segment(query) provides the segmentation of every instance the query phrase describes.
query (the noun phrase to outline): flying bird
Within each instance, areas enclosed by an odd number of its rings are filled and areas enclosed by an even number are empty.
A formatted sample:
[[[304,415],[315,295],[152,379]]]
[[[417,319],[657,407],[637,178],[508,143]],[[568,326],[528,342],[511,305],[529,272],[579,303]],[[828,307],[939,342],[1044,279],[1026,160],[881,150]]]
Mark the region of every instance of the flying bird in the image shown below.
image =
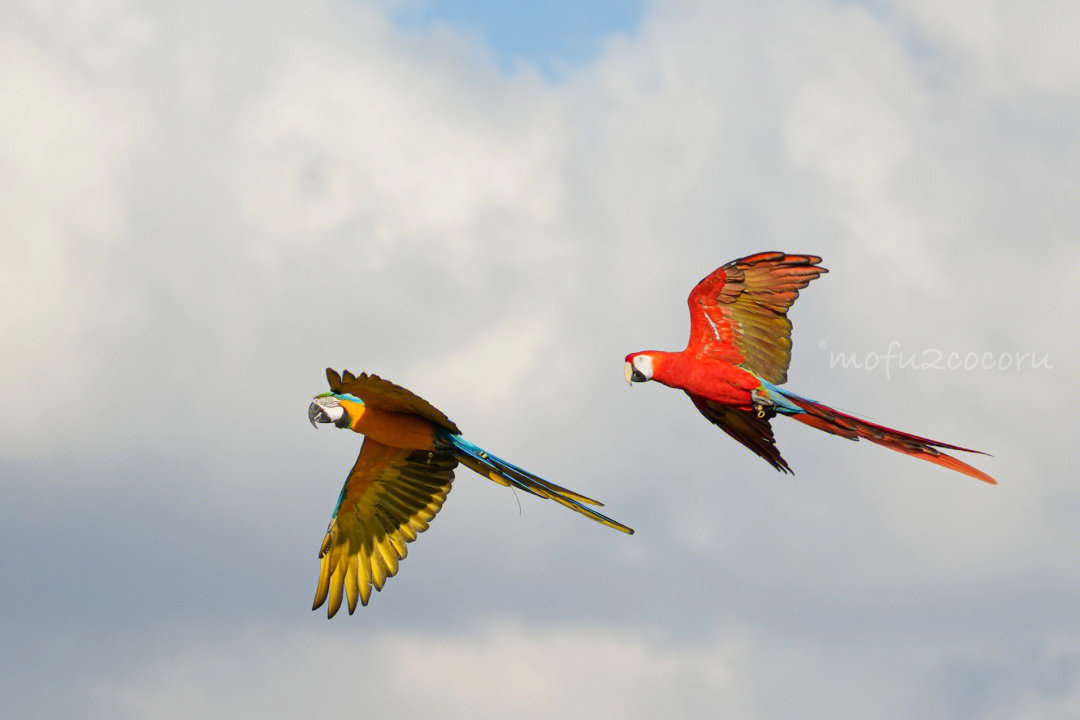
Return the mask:
[[[687,393],[699,412],[725,432],[782,472],[792,472],[776,446],[770,420],[781,414],[820,430],[853,440],[863,439],[996,485],[994,478],[945,453],[938,448],[985,454],[977,451],[902,432],[860,419],[779,387],[786,382],[790,358],[792,325],[786,314],[801,290],[826,271],[818,256],[763,252],[729,262],[699,281],[688,298],[692,326],[687,347],[680,352],[642,351],[625,356],[625,376],[628,383],[653,380]]]
[[[632,535],[632,529],[588,507],[603,503],[545,480],[486,451],[463,438],[456,424],[440,411],[405,388],[371,374],[338,373],[330,368],[325,371],[331,391],[315,396],[307,413],[312,424],[328,423],[366,436],[358,457],[343,486],[319,553],[321,564],[313,611],[328,600],[328,617],[334,617],[345,595],[351,615],[358,603],[368,604],[372,587],[380,591],[387,578],[397,573],[399,561],[407,556],[407,543],[417,538],[442,507],[459,463],[494,481],[558,503],[607,526]]]

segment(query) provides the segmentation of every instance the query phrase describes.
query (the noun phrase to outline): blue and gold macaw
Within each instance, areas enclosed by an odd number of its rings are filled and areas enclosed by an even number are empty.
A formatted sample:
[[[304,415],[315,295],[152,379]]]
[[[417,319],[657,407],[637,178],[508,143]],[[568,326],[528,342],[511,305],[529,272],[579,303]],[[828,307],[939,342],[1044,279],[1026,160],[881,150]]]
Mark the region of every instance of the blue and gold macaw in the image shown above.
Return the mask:
[[[561,504],[600,523],[632,535],[633,530],[595,511],[586,505],[602,506],[598,501],[553,484],[491,454],[464,439],[456,425],[446,415],[410,391],[374,375],[345,372],[341,375],[329,368],[325,370],[331,391],[314,397],[307,413],[312,424],[329,423],[365,435],[361,451],[342,489],[319,553],[321,569],[313,610],[328,600],[328,617],[334,616],[347,596],[350,615],[359,601],[366,606],[373,587],[379,591],[407,553],[407,544],[426,528],[443,504],[453,482],[453,470],[459,463],[494,481]]]

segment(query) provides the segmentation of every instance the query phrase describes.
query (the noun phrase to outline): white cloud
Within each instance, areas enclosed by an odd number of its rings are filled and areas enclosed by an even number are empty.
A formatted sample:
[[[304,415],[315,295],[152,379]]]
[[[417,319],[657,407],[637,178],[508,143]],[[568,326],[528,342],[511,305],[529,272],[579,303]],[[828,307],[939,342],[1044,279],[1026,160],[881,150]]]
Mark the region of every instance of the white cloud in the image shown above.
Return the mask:
[[[448,407],[468,407],[474,414],[485,417],[497,417],[510,397],[516,403],[527,405],[536,396],[546,394],[542,384],[547,376],[550,358],[558,353],[554,320],[549,313],[542,310],[532,315],[514,316],[502,320],[499,326],[490,328],[478,338],[469,340],[460,348],[441,357],[421,359],[412,374],[425,379],[427,384],[445,387],[440,392]]]
[[[131,202],[124,184],[132,157],[145,139],[147,119],[127,93],[85,82],[79,74],[14,33],[0,31],[0,175],[4,189],[0,196],[0,284],[4,286],[5,308],[0,317],[0,332],[7,340],[0,349],[0,363],[8,377],[23,380],[6,382],[0,391],[5,407],[18,407],[20,412],[8,414],[0,428],[10,447],[35,455],[46,451],[39,433],[65,408],[65,400],[49,390],[75,394],[75,388],[91,388],[99,379],[94,353],[87,348],[99,337],[134,319],[138,311],[137,303],[113,286],[110,277],[115,272],[120,238],[127,228]]]
[[[440,57],[419,57],[377,22],[375,31],[365,29],[354,45],[333,46],[308,38],[288,42],[281,70],[245,117],[237,134],[244,147],[236,169],[236,192],[246,219],[257,230],[283,240],[315,240],[351,221],[352,227],[385,247],[408,237],[439,241],[452,264],[457,253],[471,259],[475,251],[465,235],[486,208],[506,208],[542,225],[550,222],[559,205],[561,188],[555,173],[561,154],[547,91],[537,80],[528,78],[506,83],[491,75],[491,67],[478,64],[471,68],[479,77],[447,70]]]
[[[284,715],[332,714],[348,707],[379,716],[392,713],[398,717],[546,718],[561,716],[646,718],[707,713],[751,719],[806,713],[824,717],[852,709],[879,717],[900,717],[911,700],[901,688],[891,687],[876,657],[844,657],[844,653],[767,638],[727,622],[722,629],[708,628],[674,647],[667,640],[602,624],[535,626],[504,618],[494,619],[461,635],[371,630],[359,641],[338,631],[307,632],[253,627],[230,635],[230,640],[213,648],[183,651],[127,675],[118,683],[98,686],[92,694],[105,712],[118,717],[188,717],[210,713],[239,718]]]
[[[279,632],[253,628],[221,647],[185,652],[132,674],[116,686],[100,686],[95,694],[104,708],[120,717],[190,717],[194,714],[225,714],[237,718],[285,715],[333,714],[349,707],[374,715],[394,714],[400,717],[467,717],[482,718],[616,715],[629,718],[655,717],[656,713],[691,713],[696,707],[721,707],[730,691],[729,642],[711,640],[678,652],[637,635],[598,625],[532,628],[511,620],[495,620],[464,635],[443,636],[403,631],[369,631],[362,642],[338,633]]]
[[[897,3],[897,15],[909,20],[917,32],[925,37],[935,49],[956,57],[975,78],[997,95],[1007,98],[1010,93],[1031,91],[1044,92],[1073,91],[1080,82],[1080,59],[1073,49],[1073,39],[1080,26],[1080,12],[1075,4],[1064,0],[1047,0],[1025,7],[999,0],[995,2],[957,2],[953,3],[915,2]]]

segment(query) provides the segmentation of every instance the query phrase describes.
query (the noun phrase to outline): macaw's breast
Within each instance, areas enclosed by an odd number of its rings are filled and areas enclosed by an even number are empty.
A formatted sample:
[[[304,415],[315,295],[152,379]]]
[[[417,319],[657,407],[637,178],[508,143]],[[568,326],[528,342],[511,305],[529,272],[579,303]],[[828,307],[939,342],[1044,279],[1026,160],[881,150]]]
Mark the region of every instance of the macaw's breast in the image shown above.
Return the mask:
[[[432,422],[412,414],[393,412],[372,408],[364,404],[342,398],[341,403],[348,413],[350,429],[382,444],[392,447],[414,450],[431,450],[435,437],[435,428]]]
[[[654,379],[662,383],[715,401],[724,405],[749,408],[752,404],[752,391],[761,386],[761,381],[752,373],[738,366],[728,363],[689,357],[679,354],[673,354],[655,370]]]

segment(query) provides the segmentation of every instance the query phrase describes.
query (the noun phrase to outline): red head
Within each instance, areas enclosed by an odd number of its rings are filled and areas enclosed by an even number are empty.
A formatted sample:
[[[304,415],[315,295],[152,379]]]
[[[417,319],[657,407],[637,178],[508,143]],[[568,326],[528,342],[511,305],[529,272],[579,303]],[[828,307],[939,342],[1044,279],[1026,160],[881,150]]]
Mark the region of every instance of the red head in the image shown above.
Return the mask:
[[[628,385],[634,382],[644,382],[653,379],[655,367],[654,358],[654,353],[647,351],[628,354],[626,357],[624,373]]]

